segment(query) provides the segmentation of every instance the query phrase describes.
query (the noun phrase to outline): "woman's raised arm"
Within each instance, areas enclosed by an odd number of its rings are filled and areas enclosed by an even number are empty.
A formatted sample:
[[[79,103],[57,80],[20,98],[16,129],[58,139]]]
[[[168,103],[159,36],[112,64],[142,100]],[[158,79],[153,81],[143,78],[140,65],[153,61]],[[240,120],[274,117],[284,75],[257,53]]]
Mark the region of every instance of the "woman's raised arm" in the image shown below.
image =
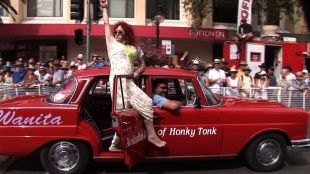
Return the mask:
[[[106,41],[108,45],[109,43],[110,42],[112,37],[113,37],[111,31],[109,21],[108,10],[107,12],[108,4],[108,0],[100,0],[100,3],[103,8],[103,19],[105,31]]]

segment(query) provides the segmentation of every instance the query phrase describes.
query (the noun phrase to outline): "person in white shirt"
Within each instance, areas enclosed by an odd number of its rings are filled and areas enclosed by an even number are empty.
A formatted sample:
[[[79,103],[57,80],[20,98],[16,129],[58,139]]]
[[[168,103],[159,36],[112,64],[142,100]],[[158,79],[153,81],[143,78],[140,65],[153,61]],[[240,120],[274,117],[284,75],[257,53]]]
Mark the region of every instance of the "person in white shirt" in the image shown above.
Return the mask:
[[[43,66],[40,66],[38,70],[39,71],[38,80],[39,84],[44,85],[49,85],[51,81],[51,75],[47,73],[47,69]]]
[[[285,69],[286,69],[288,73],[287,74],[286,78],[291,84],[293,80],[296,80],[296,78],[295,74],[291,73],[292,69],[289,65],[287,65],[282,68]]]
[[[84,63],[83,62],[84,59],[83,54],[78,54],[77,58],[76,56],[77,64],[78,65],[76,65],[78,70],[86,69],[87,65]]]
[[[218,59],[214,59],[214,69],[210,70],[210,72],[208,74],[208,78],[210,87],[213,93],[218,94],[220,94],[220,87],[224,87],[223,86],[226,81],[226,76],[224,71],[220,69],[221,67],[220,63],[222,62]]]

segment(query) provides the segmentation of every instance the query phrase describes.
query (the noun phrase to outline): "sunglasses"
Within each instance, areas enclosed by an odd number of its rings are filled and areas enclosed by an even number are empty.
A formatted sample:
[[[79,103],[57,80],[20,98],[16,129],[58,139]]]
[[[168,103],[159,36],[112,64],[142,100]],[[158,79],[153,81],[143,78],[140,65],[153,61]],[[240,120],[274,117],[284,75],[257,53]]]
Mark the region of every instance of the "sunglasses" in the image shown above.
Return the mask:
[[[124,35],[126,33],[124,31],[120,30],[115,30],[114,32],[113,30],[113,35]]]
[[[159,86],[160,88],[165,90],[166,89],[169,87],[165,86]]]

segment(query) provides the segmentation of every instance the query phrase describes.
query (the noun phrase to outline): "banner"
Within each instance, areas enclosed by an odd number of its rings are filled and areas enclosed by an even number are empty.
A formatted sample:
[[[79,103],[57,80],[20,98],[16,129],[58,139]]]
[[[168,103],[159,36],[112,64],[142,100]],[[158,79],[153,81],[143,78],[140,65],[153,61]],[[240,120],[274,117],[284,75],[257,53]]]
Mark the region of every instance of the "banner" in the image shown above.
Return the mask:
[[[238,29],[241,22],[241,20],[243,16],[247,18],[247,23],[250,24],[251,24],[252,14],[252,4],[253,0],[239,0],[238,14],[237,21],[237,31],[238,33]]]

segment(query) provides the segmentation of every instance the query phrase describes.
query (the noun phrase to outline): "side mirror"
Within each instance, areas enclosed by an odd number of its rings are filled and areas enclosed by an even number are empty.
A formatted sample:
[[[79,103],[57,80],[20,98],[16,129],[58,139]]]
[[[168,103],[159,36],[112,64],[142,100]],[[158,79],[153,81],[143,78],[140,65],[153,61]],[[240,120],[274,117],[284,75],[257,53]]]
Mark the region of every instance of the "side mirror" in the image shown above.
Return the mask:
[[[200,97],[198,96],[196,96],[194,100],[194,108],[202,108],[201,101],[200,102]]]

